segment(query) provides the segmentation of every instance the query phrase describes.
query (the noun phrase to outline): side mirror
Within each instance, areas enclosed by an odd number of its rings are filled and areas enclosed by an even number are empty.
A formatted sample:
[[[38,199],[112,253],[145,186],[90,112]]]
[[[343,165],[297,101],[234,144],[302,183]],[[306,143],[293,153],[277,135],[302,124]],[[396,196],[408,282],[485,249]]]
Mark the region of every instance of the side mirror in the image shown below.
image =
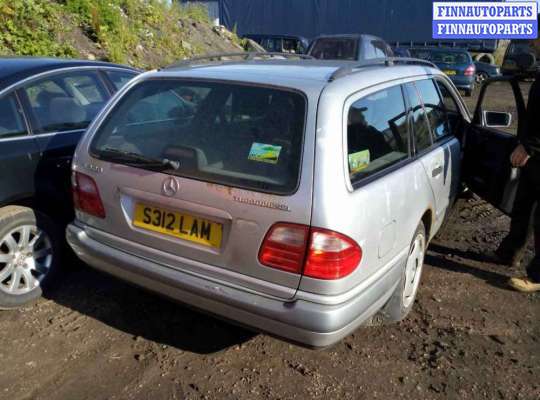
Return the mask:
[[[512,117],[511,113],[502,112],[488,111],[484,111],[483,114],[484,126],[492,128],[509,128],[512,122]]]

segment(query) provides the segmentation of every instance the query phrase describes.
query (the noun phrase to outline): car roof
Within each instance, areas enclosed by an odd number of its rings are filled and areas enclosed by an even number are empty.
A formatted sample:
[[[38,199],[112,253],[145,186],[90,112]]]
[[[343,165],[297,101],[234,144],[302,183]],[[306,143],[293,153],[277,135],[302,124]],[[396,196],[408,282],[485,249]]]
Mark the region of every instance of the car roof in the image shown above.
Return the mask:
[[[440,74],[440,70],[426,66],[410,65],[401,65],[385,66],[384,61],[380,60],[371,64],[352,61],[315,60],[252,60],[248,61],[230,62],[171,67],[147,73],[139,79],[166,78],[178,78],[212,80],[221,80],[283,87],[305,91],[311,90],[320,91],[332,82],[331,76],[339,70],[344,70],[348,68],[354,73],[340,75],[344,78],[348,75],[357,76],[371,72],[370,78],[373,84],[401,78],[408,76],[416,76],[429,74],[433,75]]]
[[[314,38],[314,40],[321,39],[342,39],[340,38],[347,39],[378,39],[382,40],[382,39],[376,36],[368,34],[324,34],[318,36]]]
[[[242,36],[248,38],[277,38],[292,39],[303,40],[307,40],[305,37],[296,35],[278,34],[246,34]]]
[[[57,58],[35,57],[0,57],[0,91],[17,82],[37,74],[63,68],[92,66],[121,68],[136,71],[136,69],[121,65],[106,62]]]

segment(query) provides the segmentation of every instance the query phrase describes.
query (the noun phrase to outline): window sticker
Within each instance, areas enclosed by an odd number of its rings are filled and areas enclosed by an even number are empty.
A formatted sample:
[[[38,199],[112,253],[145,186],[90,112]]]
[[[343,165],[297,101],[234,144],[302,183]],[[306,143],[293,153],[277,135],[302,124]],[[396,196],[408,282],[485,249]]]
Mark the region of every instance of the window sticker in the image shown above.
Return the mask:
[[[256,142],[252,144],[250,152],[248,158],[249,160],[267,163],[274,164],[278,163],[280,153],[282,149],[282,146],[277,146],[266,144],[256,143]]]
[[[369,166],[370,162],[370,151],[368,150],[358,152],[354,153],[348,155],[349,161],[349,166],[351,174],[355,174],[363,170]]]

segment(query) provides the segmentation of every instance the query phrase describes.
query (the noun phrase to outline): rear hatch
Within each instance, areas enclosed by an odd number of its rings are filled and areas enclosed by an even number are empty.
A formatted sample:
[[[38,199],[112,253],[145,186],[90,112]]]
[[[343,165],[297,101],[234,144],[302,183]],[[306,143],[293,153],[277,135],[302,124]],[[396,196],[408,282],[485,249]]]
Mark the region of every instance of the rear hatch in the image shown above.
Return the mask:
[[[292,298],[299,284],[300,275],[272,269],[259,264],[258,253],[265,236],[273,224],[280,221],[309,225],[311,216],[311,182],[312,166],[303,164],[312,162],[312,155],[303,154],[307,101],[304,95],[292,90],[210,81],[199,81],[176,79],[154,79],[141,82],[128,91],[97,130],[90,145],[91,162],[104,170],[96,179],[106,213],[106,219],[88,219],[87,223],[120,239],[124,250],[183,271],[282,298]]]
[[[431,61],[437,65],[443,72],[451,78],[455,76],[457,77],[461,77],[465,76],[465,71],[473,65],[472,61],[468,55],[464,52],[449,52],[437,51],[432,54]]]

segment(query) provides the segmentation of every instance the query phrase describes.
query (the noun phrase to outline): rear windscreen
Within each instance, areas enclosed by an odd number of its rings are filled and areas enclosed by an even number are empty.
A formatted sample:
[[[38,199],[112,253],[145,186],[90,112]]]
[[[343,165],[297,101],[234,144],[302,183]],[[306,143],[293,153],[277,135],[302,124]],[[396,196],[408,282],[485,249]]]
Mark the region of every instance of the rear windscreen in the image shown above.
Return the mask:
[[[329,38],[327,39],[318,39],[315,43],[310,53],[311,56],[318,59],[335,60],[357,60],[358,42],[356,39],[336,38]]]
[[[434,52],[431,57],[431,61],[435,63],[458,64],[469,64],[470,62],[468,55],[466,53],[448,52],[449,53],[443,52]]]
[[[123,163],[122,154],[129,160],[138,157],[143,160],[161,161],[166,165],[171,165],[170,169],[164,167],[163,172],[195,179],[280,194],[287,194],[295,191],[299,177],[306,109],[306,99],[296,92],[263,87],[211,82],[176,80],[145,80],[128,91],[97,130],[91,145],[91,155],[101,159]],[[136,167],[145,168],[145,163],[138,163]]]

